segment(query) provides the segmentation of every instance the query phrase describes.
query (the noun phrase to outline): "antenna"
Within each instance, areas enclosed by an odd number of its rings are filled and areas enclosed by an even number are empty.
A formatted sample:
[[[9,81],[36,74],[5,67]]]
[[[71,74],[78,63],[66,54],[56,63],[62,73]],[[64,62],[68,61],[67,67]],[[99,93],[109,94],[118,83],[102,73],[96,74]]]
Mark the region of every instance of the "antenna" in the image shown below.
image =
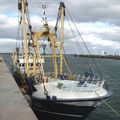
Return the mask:
[[[46,13],[46,9],[49,2],[45,0],[40,0],[40,1],[36,3],[40,4],[41,8],[42,6],[43,11],[43,15],[42,20],[45,21],[47,20]]]
[[[52,20],[48,20],[46,13],[46,8],[47,10],[48,6],[53,5],[57,6],[58,3],[60,3],[60,0],[37,0],[37,2],[35,2],[39,5],[40,9],[41,7],[43,11],[42,14],[42,21],[40,21],[45,23],[49,21],[54,21]],[[53,6],[52,8],[54,8]]]

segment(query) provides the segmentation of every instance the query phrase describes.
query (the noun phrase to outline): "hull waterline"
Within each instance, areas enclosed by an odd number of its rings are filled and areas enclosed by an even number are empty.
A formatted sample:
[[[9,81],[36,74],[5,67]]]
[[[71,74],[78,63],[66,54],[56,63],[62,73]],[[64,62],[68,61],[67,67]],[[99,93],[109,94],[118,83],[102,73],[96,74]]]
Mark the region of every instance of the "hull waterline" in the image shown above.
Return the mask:
[[[66,100],[68,101],[46,100],[40,99],[33,97],[31,97],[32,103],[32,108],[36,115],[39,119],[52,120],[52,119],[59,120],[63,120],[61,119],[68,120],[83,120],[98,106],[102,103],[102,100],[100,99],[84,100],[76,100],[72,101]],[[108,97],[104,98],[105,99],[109,98]]]

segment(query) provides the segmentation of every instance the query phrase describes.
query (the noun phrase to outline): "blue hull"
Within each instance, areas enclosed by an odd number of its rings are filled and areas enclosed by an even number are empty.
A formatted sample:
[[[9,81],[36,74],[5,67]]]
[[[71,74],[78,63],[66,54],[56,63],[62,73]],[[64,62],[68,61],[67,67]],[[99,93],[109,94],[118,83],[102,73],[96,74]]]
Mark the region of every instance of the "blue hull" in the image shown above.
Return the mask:
[[[45,120],[53,120],[51,119],[58,120],[63,120],[61,119],[68,120],[84,120],[95,108],[95,106],[94,105],[99,101],[94,101],[94,102],[93,106],[80,106],[79,103],[82,104],[82,102],[86,102],[84,101],[72,101],[74,102],[70,101],[69,102],[67,101],[63,101],[59,102],[61,101],[44,100],[32,98],[31,101],[32,99],[32,108],[38,118],[42,120],[42,119]],[[90,101],[85,101],[88,102]]]

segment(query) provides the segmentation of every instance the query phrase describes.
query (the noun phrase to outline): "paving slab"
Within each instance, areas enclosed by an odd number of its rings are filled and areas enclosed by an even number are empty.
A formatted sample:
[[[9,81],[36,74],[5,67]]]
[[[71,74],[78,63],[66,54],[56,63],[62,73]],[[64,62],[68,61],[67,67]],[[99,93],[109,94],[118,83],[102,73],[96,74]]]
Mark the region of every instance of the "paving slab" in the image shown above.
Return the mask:
[[[7,66],[4,61],[2,57],[0,55],[0,120],[38,120],[34,113],[30,107],[27,101],[19,88],[14,79]]]

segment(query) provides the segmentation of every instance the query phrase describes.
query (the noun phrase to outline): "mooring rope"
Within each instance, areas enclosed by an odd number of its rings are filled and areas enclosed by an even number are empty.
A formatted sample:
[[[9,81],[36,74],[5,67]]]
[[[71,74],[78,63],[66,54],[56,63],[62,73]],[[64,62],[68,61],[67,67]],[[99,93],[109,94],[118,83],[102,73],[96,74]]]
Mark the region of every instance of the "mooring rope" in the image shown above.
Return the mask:
[[[111,109],[112,112],[116,114],[116,115],[120,117],[120,113],[113,108],[109,103],[103,100],[103,98],[101,98],[101,97],[96,91],[95,93],[106,105],[107,106]]]

